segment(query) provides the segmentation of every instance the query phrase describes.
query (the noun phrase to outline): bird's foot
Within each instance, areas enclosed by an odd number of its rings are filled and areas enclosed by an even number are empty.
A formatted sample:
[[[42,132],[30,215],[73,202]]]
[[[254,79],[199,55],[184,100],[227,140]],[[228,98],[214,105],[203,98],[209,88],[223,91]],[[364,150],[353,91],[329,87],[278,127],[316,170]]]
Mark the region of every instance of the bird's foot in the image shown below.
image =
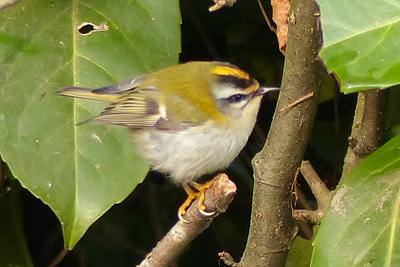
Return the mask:
[[[214,211],[210,212],[206,212],[206,207],[204,203],[205,199],[205,193],[210,186],[214,183],[214,179],[213,179],[203,184],[202,184],[195,182],[189,182],[189,184],[183,186],[188,195],[187,199],[185,201],[180,207],[178,211],[178,216],[180,220],[186,223],[190,222],[189,221],[183,218],[191,204],[197,199],[199,199],[198,204],[198,209],[201,214],[207,217],[213,216],[215,213]]]

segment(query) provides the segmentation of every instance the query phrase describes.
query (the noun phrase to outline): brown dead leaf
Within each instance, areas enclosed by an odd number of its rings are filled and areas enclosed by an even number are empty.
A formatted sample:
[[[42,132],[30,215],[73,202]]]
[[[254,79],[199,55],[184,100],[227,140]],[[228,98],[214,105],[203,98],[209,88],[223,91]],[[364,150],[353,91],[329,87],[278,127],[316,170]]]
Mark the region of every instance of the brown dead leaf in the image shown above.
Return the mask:
[[[280,50],[284,55],[286,51],[286,47],[288,32],[289,13],[290,9],[290,0],[271,0],[271,4],[273,8],[273,21],[275,22],[276,26],[276,34],[278,39],[279,47]]]

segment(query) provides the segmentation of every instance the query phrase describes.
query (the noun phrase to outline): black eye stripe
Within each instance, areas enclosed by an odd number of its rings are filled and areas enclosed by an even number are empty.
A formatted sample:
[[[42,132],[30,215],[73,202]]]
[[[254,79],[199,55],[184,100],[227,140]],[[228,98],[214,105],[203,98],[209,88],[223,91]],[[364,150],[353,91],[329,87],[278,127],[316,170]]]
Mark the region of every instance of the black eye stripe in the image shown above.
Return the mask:
[[[227,101],[230,103],[238,103],[244,101],[242,100],[246,100],[249,96],[250,95],[240,94],[237,94],[233,95],[227,98]]]
[[[219,75],[218,77],[218,81],[221,83],[230,84],[234,86],[235,87],[244,89],[250,86],[253,82],[253,80],[252,79],[248,79],[240,78],[235,76],[225,75]]]

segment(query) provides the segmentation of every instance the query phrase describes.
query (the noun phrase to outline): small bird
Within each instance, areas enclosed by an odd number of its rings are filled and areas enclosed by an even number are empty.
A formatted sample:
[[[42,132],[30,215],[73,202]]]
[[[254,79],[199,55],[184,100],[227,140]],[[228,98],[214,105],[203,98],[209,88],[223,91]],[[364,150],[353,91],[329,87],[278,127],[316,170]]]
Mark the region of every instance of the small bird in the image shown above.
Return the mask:
[[[124,126],[130,129],[132,139],[141,155],[145,158],[153,169],[168,175],[174,182],[183,186],[188,195],[188,199],[179,207],[178,215],[181,220],[194,199],[200,197],[199,210],[206,215],[214,214],[205,211],[204,196],[206,190],[212,183],[200,184],[196,182],[200,177],[225,169],[234,160],[245,145],[255,124],[262,97],[269,92],[275,92],[279,88],[260,87],[259,83],[246,72],[234,65],[222,62],[208,62],[194,61],[165,68],[155,72],[98,89],[92,89],[76,87],[69,87],[60,91],[59,95],[94,100],[109,103],[108,107],[99,115],[84,122]]]

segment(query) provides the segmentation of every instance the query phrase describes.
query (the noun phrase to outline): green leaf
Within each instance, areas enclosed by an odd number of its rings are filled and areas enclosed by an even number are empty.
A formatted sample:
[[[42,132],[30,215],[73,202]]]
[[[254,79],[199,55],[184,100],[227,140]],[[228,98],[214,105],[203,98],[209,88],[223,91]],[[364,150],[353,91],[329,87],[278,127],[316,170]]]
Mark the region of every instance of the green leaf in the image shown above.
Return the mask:
[[[301,237],[302,236],[297,236],[292,243],[292,246],[289,251],[287,261],[286,259],[285,267],[307,267],[309,266],[312,253],[312,242]]]
[[[61,221],[66,248],[73,248],[91,224],[113,205],[122,201],[144,178],[148,170],[147,163],[139,156],[130,140],[128,130],[124,128],[88,124],[77,126],[77,124],[96,115],[104,108],[103,104],[57,96],[56,92],[67,86],[99,87],[177,63],[180,47],[180,22],[179,3],[175,0],[158,1],[154,0],[126,0],[112,1],[104,0],[66,1],[36,0],[32,1],[23,1],[0,12],[0,64],[2,72],[0,76],[0,153],[22,185],[51,207]],[[84,21],[99,25],[106,21],[109,27],[108,31],[98,31],[85,36],[78,34],[77,29]]]
[[[17,181],[13,180],[10,184],[10,191],[4,195],[0,195],[0,212],[1,216],[0,223],[0,231],[1,235],[0,242],[0,262],[2,266],[27,267],[34,266],[30,255],[23,225],[23,218],[21,209],[20,192],[20,187]]]
[[[327,212],[324,217],[315,240],[311,266],[400,266],[400,216],[399,212],[400,206],[400,135],[394,138],[364,160],[351,171],[338,189]]]
[[[386,1],[381,0],[375,1],[356,0],[352,1],[342,0],[335,1],[325,0],[316,0],[320,7],[321,15],[321,23],[323,35],[323,47],[320,52],[320,56],[324,61],[329,71],[335,73],[341,85],[342,92],[349,93],[376,88],[386,88],[400,83],[400,47],[398,44],[398,37],[400,34],[400,0]]]

